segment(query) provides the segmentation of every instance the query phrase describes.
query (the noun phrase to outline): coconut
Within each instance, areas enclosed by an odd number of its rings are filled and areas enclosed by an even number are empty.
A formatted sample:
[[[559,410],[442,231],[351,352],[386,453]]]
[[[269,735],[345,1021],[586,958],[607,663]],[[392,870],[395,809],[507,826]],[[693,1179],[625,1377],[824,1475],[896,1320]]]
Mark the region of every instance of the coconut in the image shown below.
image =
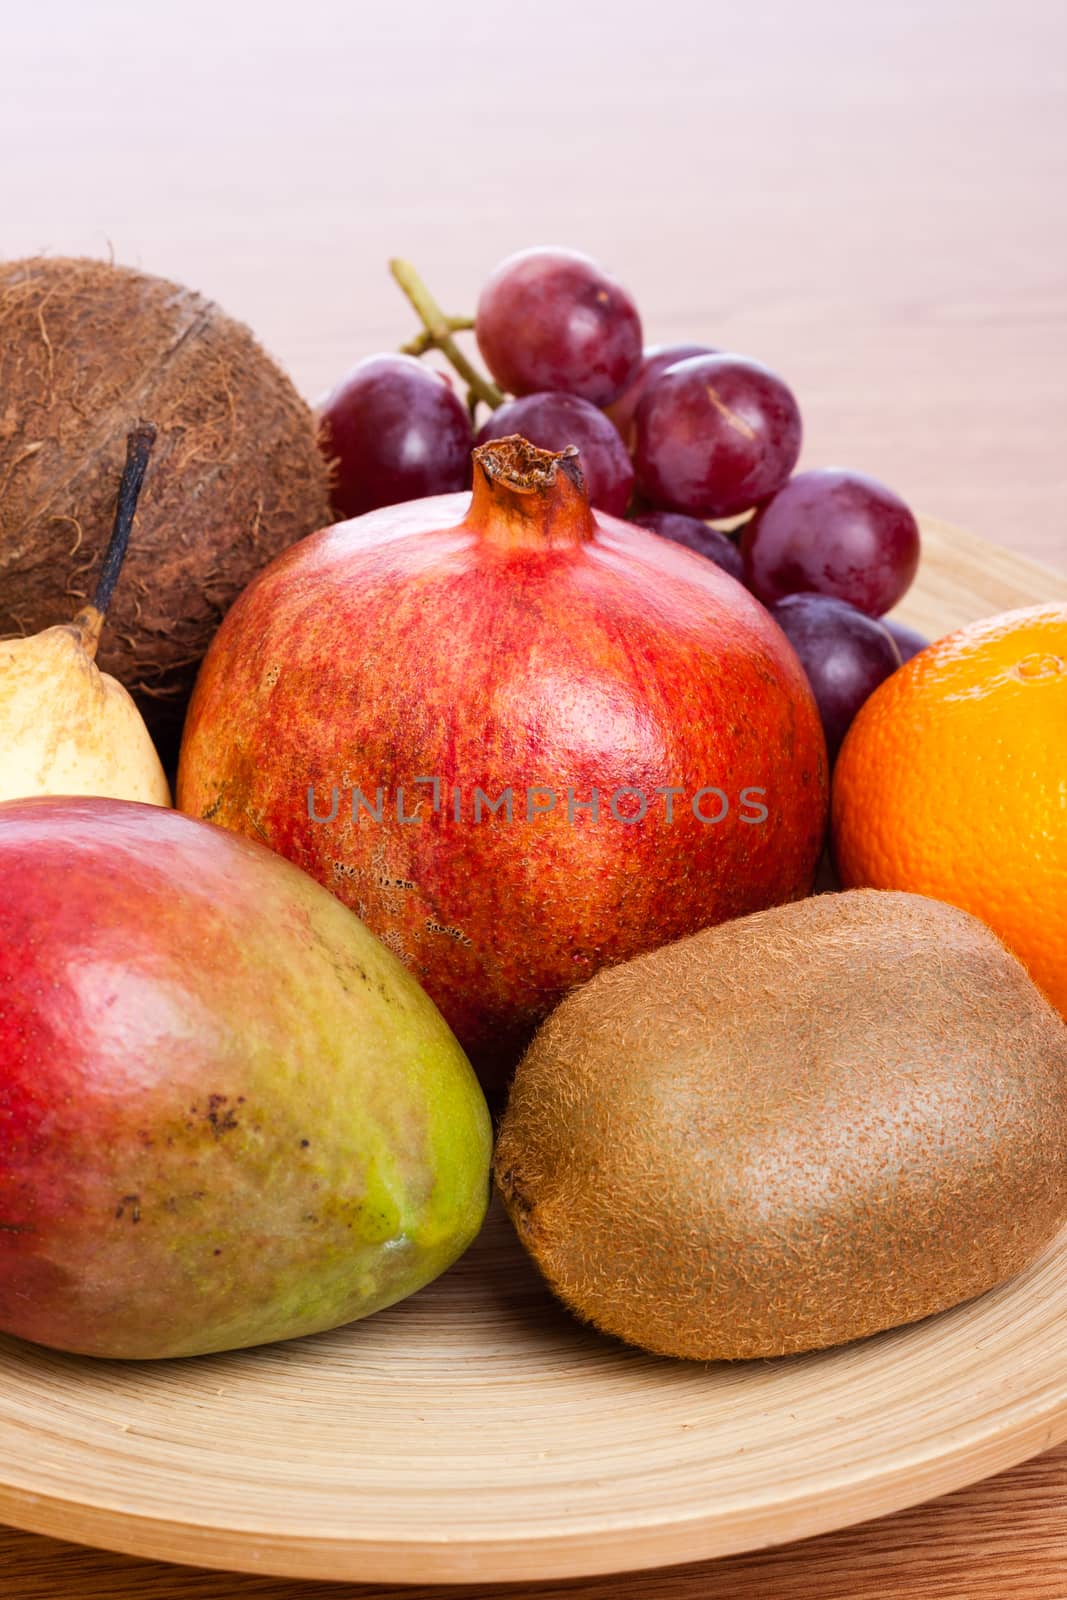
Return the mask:
[[[0,264],[0,635],[24,634],[66,621],[90,593],[109,532],[130,425],[141,416],[159,430],[122,576],[99,653],[99,665],[130,689],[163,749],[173,748],[199,662],[229,604],[257,571],[285,546],[330,521],[327,474],[309,408],[249,331],[200,294],[158,277],[95,260],[55,258]]]

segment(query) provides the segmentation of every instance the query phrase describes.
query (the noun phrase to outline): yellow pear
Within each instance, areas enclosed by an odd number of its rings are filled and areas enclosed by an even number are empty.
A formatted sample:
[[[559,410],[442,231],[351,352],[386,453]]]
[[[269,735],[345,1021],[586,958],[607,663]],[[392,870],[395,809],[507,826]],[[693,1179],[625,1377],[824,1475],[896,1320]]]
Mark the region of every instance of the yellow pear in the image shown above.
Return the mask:
[[[0,801],[44,794],[93,795],[171,805],[169,786],[151,736],[130,694],[116,679],[100,671],[94,659],[111,597],[122,565],[155,431],[151,424],[140,424],[130,435],[113,531],[106,551],[94,598],[68,624],[56,625],[28,637],[0,641]]]

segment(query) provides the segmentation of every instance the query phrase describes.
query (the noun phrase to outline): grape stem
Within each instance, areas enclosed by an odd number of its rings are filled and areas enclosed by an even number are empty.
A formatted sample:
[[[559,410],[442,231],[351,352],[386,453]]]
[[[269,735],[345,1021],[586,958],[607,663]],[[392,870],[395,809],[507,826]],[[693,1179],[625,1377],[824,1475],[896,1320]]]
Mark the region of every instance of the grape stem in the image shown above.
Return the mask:
[[[506,397],[491,381],[478,372],[456,343],[453,333],[474,327],[473,319],[446,316],[413,266],[402,259],[395,258],[389,261],[390,272],[424,324],[425,331],[403,348],[405,353],[420,355],[431,349],[440,349],[468,386],[471,396],[495,410]]]
[[[407,354],[418,357],[436,347],[436,338],[427,328],[400,347],[400,353]],[[446,317],[447,326],[452,333],[472,330],[475,325],[473,317]]]

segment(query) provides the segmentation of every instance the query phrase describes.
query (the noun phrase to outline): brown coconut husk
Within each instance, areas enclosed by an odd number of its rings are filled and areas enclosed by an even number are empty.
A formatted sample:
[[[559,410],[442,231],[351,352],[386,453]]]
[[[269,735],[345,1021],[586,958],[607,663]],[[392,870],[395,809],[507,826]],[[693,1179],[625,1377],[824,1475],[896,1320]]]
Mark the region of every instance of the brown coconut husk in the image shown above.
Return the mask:
[[[99,650],[99,665],[131,690],[165,753],[174,751],[196,670],[226,609],[253,575],[288,544],[330,521],[326,465],[317,446],[312,414],[290,382],[244,327],[199,294],[163,279],[95,260],[40,258],[0,265],[0,635],[24,634],[63,621],[90,595],[108,535],[130,426],[139,417],[152,420],[159,432],[124,567]]]

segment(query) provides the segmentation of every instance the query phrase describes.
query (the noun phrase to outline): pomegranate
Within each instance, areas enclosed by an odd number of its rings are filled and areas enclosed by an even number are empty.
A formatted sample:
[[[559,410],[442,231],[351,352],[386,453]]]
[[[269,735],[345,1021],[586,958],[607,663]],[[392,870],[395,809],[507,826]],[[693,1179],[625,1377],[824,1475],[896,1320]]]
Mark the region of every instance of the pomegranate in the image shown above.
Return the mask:
[[[816,707],[795,654],[767,611],[730,576],[695,553],[589,507],[576,451],[543,452],[516,436],[476,448],[473,491],[384,507],[311,536],[286,551],[253,581],[226,616],[201,671],[184,733],[177,798],[182,810],[266,842],[334,890],[416,973],[466,1047],[490,1090],[499,1089],[532,1027],[566,991],[602,967],[706,926],[809,893],[826,823],[826,752]]]

